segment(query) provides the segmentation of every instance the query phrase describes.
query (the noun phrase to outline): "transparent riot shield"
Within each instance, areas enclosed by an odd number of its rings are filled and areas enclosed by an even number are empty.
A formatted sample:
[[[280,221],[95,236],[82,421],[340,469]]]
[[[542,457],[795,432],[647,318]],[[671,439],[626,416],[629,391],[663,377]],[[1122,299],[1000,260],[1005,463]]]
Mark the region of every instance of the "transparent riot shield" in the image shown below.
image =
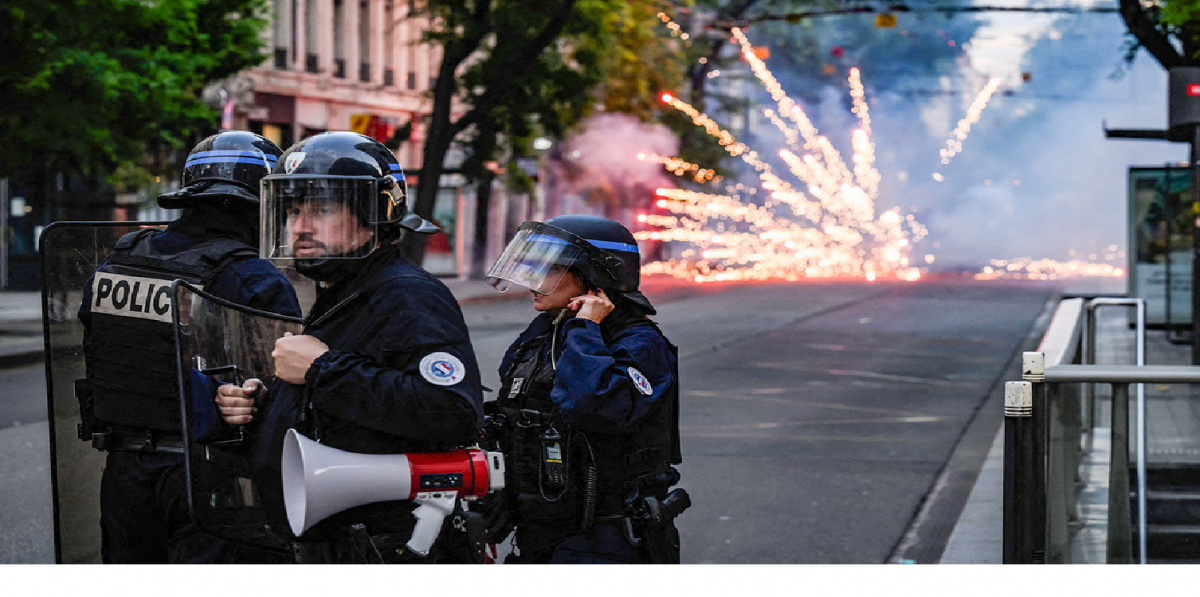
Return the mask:
[[[261,549],[285,552],[289,545],[276,533],[272,532],[260,485],[263,472],[256,459],[262,448],[245,428],[228,425],[221,420],[213,400],[218,383],[241,383],[250,378],[258,378],[269,386],[273,379],[274,361],[271,355],[275,341],[287,332],[302,334],[302,320],[254,310],[223,301],[178,279],[174,284],[174,317],[180,376],[180,395],[186,441],[189,505],[193,522],[206,531],[228,541]]]
[[[47,227],[39,238],[39,251],[42,292],[51,477],[52,484],[56,561],[60,563],[100,563],[100,481],[106,454],[93,448],[80,413],[86,414],[89,395],[86,389],[83,345],[83,325],[78,317],[84,286],[121,236],[142,228],[163,226],[166,222],[58,222]]]

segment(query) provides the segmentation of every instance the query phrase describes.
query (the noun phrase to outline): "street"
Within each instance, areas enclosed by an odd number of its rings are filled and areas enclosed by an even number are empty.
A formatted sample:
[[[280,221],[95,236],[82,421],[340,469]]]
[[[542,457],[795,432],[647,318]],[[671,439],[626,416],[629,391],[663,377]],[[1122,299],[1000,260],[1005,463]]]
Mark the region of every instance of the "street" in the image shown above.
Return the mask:
[[[1037,283],[965,281],[753,283],[699,286],[671,280],[649,283],[647,294],[660,310],[655,319],[680,350],[682,390],[683,485],[691,495],[693,506],[679,518],[684,563],[884,563],[903,540],[980,406],[1000,382],[1012,359],[1039,332],[1034,327],[1055,287]],[[0,489],[0,562],[43,562],[52,560],[43,370],[36,365],[1,372],[7,402],[0,413],[0,472],[7,481]],[[497,367],[503,351],[536,313],[525,299],[464,305],[486,388],[499,388]],[[962,500],[932,499],[924,516],[940,526],[953,526]]]

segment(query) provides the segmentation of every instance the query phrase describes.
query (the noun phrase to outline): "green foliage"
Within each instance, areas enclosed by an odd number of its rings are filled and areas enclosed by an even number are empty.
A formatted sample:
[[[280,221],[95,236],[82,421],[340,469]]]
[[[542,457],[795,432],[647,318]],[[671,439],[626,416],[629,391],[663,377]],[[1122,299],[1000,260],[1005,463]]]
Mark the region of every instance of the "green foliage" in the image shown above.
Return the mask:
[[[627,2],[603,16],[607,36],[591,41],[608,44],[592,50],[605,59],[607,76],[598,90],[597,98],[606,111],[633,114],[643,121],[660,119],[665,110],[659,98],[663,92],[677,93],[685,81],[687,64],[695,58],[691,43],[670,35],[657,16],[665,6],[658,2]]]
[[[1161,6],[1160,19],[1162,23],[1178,27],[1186,27],[1195,28],[1200,22],[1200,1],[1194,0],[1170,0]]]
[[[148,147],[180,146],[199,130],[211,126],[218,114],[199,99],[204,84],[223,78],[263,61],[259,35],[267,21],[254,15],[261,15],[267,0],[5,0],[0,13],[0,98],[0,176],[39,169],[60,170],[94,176],[113,176],[120,167],[122,180],[130,179],[129,167],[143,167]]]

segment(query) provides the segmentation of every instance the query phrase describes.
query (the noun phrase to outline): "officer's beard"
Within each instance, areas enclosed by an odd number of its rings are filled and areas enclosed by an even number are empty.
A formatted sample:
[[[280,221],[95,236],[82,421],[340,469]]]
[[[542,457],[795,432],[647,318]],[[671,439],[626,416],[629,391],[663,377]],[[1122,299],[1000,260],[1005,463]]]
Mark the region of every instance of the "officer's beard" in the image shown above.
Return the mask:
[[[361,259],[371,254],[377,245],[374,234],[368,241],[359,247],[348,252],[326,255],[318,259],[298,259],[295,263],[295,268],[301,275],[317,281],[332,284],[342,279],[357,269]]]

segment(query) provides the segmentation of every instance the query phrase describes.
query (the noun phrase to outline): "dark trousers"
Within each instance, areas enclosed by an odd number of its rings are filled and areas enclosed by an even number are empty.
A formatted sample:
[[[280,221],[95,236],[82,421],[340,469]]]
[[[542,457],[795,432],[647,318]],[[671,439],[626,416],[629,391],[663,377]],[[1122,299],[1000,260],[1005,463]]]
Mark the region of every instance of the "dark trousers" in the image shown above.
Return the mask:
[[[187,508],[184,455],[179,454],[115,451],[108,454],[101,484],[102,559],[104,563],[134,564],[151,563],[229,563],[234,561],[236,551],[232,545],[202,531],[191,522]]]

